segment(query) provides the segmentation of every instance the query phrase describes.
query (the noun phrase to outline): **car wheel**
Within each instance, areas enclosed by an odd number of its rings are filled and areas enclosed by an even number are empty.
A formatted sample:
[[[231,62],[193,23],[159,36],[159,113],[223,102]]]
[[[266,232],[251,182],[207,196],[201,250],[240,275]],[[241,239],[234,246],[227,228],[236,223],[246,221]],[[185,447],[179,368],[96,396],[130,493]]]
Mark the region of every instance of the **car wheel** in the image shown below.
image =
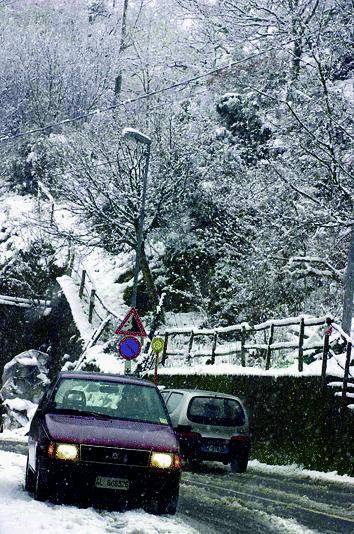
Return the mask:
[[[34,494],[34,499],[38,501],[45,501],[48,497],[48,489],[47,485],[44,480],[40,469],[38,467],[37,470],[35,474],[34,486],[33,490]]]
[[[27,455],[26,469],[25,478],[25,489],[26,491],[31,493],[34,491],[35,481],[35,476],[29,466],[29,460]]]
[[[201,459],[197,458],[193,458],[189,460],[189,464],[192,470],[193,469],[199,469],[201,467],[202,461]]]
[[[167,496],[161,496],[160,494],[156,494],[150,495],[147,505],[145,506],[145,510],[149,513],[156,515],[164,515],[166,514],[171,515],[175,515],[177,511],[178,506],[179,494],[179,488],[172,493]]]
[[[247,456],[245,457],[237,457],[231,458],[230,464],[231,468],[232,473],[245,473],[247,469],[248,462],[248,458]]]

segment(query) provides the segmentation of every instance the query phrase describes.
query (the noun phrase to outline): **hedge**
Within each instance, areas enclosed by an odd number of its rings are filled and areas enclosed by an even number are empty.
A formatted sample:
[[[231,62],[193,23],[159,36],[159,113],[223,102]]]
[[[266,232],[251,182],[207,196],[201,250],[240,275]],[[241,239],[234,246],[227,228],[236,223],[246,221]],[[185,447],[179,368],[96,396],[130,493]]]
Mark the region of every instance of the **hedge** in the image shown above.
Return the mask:
[[[354,411],[349,410],[340,398],[334,396],[333,390],[328,387],[322,387],[320,377],[229,376],[201,375],[159,375],[159,383],[168,387],[210,390],[232,394],[240,397],[244,402],[249,414],[252,440],[252,457],[268,463],[281,464],[297,463],[306,468],[327,471],[337,470],[341,474],[354,474]]]

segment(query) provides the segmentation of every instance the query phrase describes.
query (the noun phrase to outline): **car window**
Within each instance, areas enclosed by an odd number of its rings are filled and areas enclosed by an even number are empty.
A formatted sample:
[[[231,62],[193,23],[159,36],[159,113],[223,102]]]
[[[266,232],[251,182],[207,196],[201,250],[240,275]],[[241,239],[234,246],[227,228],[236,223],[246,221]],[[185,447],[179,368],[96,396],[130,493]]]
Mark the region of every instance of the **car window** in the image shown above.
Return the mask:
[[[219,397],[213,397],[201,396],[199,397],[195,397],[190,401],[187,414],[190,421],[197,423],[220,426],[242,426],[245,422],[245,416],[244,411],[239,402],[234,399]]]
[[[170,394],[170,391],[160,391],[161,394],[164,400],[166,401],[166,400]]]
[[[70,378],[63,378],[59,383],[54,392],[51,401],[50,408],[57,411],[70,410],[82,413],[93,413],[118,419],[133,420],[163,424],[168,424],[168,415],[161,399],[155,388],[142,385],[110,382],[102,380],[93,380]]]
[[[166,404],[167,406],[168,412],[171,413],[175,410],[181,401],[183,397],[183,394],[181,393],[172,392]]]

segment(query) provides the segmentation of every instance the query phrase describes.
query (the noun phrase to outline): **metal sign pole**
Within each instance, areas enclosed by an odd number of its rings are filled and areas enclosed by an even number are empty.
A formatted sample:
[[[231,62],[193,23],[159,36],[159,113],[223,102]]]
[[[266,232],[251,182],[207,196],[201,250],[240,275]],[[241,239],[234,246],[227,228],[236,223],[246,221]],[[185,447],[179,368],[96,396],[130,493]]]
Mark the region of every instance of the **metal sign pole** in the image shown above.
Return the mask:
[[[158,383],[158,366],[160,353],[158,352],[156,352],[155,357],[155,361],[154,378],[154,384],[157,385]]]

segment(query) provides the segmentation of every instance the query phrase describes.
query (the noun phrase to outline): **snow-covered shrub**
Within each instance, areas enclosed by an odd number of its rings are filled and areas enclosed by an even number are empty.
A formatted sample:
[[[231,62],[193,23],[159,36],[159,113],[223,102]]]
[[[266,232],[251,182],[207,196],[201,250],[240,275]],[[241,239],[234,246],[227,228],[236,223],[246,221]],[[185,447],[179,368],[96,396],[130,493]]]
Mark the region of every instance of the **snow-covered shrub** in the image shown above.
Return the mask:
[[[2,387],[0,390],[0,399],[2,399],[5,408],[4,423],[4,429],[21,429],[21,433],[25,434],[28,430],[30,422],[33,416],[39,401],[43,394],[45,386],[49,383],[48,374],[48,363],[49,355],[40,351],[31,349],[20,354],[14,357],[10,362],[5,365],[2,380]]]

